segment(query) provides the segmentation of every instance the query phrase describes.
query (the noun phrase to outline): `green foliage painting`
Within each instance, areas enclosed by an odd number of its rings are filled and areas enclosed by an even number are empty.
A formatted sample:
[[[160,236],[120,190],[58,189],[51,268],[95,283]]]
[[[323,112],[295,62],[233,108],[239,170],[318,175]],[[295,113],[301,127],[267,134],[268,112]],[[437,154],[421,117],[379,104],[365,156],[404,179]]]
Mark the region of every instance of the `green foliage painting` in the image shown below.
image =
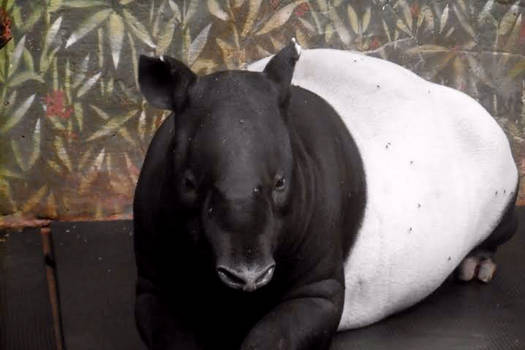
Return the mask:
[[[294,36],[304,48],[327,47],[359,51],[399,63],[427,79],[459,89],[480,101],[507,132],[523,175],[525,170],[523,129],[525,125],[525,19],[519,1],[489,0],[294,0],[16,0],[0,0],[0,23],[2,48],[0,56],[0,226],[34,218],[65,219],[98,219],[129,216],[134,187],[149,141],[166,114],[147,105],[137,89],[137,59],[140,54],[173,56],[184,61],[197,73],[204,74],[223,69],[241,69],[248,63],[276,52]],[[525,199],[525,193],[522,189],[519,199]]]

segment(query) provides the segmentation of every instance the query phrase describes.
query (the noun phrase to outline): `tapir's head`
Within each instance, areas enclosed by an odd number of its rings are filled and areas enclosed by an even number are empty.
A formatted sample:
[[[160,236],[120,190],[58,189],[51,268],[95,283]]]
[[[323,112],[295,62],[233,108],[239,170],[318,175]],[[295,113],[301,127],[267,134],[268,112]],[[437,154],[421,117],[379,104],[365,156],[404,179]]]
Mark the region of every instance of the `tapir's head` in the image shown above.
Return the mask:
[[[294,41],[269,61],[263,72],[227,71],[199,77],[181,62],[169,57],[155,58],[140,56],[139,83],[142,92],[150,104],[158,108],[169,109],[175,112],[175,125],[173,139],[173,180],[177,202],[191,220],[198,221],[200,234],[213,252],[216,272],[223,283],[230,287],[247,291],[253,291],[267,284],[272,278],[276,265],[274,254],[286,213],[290,203],[293,167],[293,156],[287,123],[286,108],[294,67],[300,53],[300,47]]]

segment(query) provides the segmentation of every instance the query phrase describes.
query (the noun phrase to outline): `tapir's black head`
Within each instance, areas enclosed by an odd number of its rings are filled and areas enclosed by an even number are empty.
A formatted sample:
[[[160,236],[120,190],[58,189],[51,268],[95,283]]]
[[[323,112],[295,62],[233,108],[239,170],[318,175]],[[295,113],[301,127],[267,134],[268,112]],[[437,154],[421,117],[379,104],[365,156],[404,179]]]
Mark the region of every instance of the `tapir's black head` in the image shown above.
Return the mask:
[[[242,71],[227,71],[199,77],[181,62],[169,57],[152,58],[140,56],[139,83],[142,92],[152,106],[175,111],[175,131],[173,143],[174,185],[177,204],[186,210],[193,219],[199,222],[200,234],[210,246],[215,258],[215,267],[221,280],[230,287],[251,292],[271,281],[275,267],[274,252],[290,200],[293,166],[293,157],[287,124],[286,107],[293,70],[301,49],[293,42],[273,58],[262,73]]]

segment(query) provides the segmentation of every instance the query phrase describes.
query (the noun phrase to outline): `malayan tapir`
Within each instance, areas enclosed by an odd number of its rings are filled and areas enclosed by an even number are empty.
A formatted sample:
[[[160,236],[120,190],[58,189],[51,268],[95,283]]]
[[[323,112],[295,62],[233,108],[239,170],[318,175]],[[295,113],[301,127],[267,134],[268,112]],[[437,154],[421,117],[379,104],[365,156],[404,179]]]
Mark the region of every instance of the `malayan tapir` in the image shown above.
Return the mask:
[[[518,175],[507,138],[492,117],[475,101],[459,91],[426,81],[394,63],[351,52],[326,49],[304,50],[293,41],[275,56],[252,64],[249,71],[225,71],[197,77],[186,65],[170,57],[139,57],[139,86],[150,105],[175,112],[164,121],[150,144],[135,193],[134,206],[135,251],[138,273],[136,296],[136,320],[140,334],[149,349],[328,349],[334,332],[371,324],[428,296],[457,268],[460,279],[490,281],[495,269],[493,256],[498,246],[510,238],[517,228],[514,206],[517,193]]]

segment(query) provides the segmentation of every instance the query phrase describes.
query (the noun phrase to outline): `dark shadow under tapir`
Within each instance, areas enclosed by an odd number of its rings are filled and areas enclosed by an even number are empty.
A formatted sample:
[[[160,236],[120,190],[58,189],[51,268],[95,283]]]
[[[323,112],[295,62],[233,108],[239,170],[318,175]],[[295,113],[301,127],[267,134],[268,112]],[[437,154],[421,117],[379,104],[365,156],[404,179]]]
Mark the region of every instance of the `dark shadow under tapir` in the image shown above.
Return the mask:
[[[367,204],[367,182],[362,158],[354,140],[336,111],[321,96],[291,84],[294,68],[300,54],[298,45],[291,43],[268,62],[263,72],[229,71],[198,77],[182,63],[170,57],[151,58],[140,56],[139,82],[142,93],[153,107],[174,110],[157,132],[149,148],[136,189],[134,205],[135,249],[138,271],[136,317],[140,334],[149,349],[327,349],[340,323],[345,301],[345,262],[362,224]],[[504,232],[507,236],[516,227],[508,227]],[[453,258],[458,264],[464,255]]]

